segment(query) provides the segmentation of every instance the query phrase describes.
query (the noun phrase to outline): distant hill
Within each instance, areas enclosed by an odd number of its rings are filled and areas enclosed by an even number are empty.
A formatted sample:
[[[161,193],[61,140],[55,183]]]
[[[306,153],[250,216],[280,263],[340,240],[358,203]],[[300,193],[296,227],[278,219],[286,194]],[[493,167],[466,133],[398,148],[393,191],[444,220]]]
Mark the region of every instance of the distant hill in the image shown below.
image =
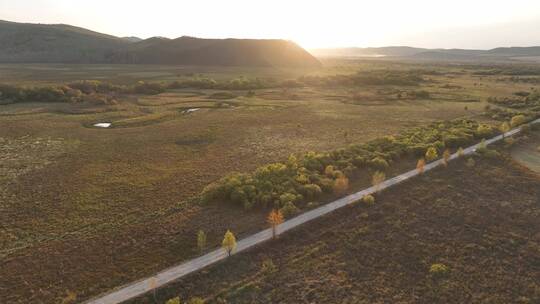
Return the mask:
[[[369,48],[344,48],[318,49],[312,50],[312,54],[319,57],[383,57],[422,60],[447,61],[475,61],[498,60],[516,60],[536,57],[540,56],[540,47],[520,47],[498,48],[490,50],[443,49],[434,49],[418,48],[403,46],[393,46],[389,47]]]
[[[223,39],[204,39],[189,37],[182,37],[175,39],[156,37],[144,40],[136,37],[126,37],[122,38],[95,32],[85,29],[62,24],[56,25],[17,23],[5,21],[0,21],[0,62],[5,63],[112,63],[202,65],[247,66],[311,67],[321,65],[316,58],[293,42],[285,40]]]
[[[116,52],[110,60],[114,62],[127,63],[162,64],[201,65],[246,66],[298,66],[307,67],[320,65],[317,59],[293,42],[284,40],[225,39],[202,39],[190,37],[181,37],[176,39],[152,38],[132,44],[122,52]]]

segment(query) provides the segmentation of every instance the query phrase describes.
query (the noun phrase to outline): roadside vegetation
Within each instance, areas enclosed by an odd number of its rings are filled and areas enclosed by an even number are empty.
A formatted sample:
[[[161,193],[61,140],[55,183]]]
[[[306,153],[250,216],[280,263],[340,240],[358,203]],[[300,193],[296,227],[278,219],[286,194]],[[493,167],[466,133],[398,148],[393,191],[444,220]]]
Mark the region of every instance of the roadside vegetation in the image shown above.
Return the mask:
[[[478,140],[491,137],[498,132],[495,128],[470,120],[455,120],[443,122],[435,122],[423,127],[412,128],[396,136],[388,136],[373,140],[363,144],[353,144],[345,148],[323,153],[317,152],[309,152],[299,157],[291,156],[285,163],[275,163],[260,167],[252,173],[233,173],[206,187],[202,194],[203,201],[210,202],[230,203],[241,206],[246,209],[259,208],[267,208],[288,209],[304,205],[308,202],[319,197],[323,192],[340,194],[344,194],[348,188],[348,181],[365,172],[385,171],[392,164],[406,157],[424,157],[428,162],[436,159],[447,149],[456,149],[469,145]]]
[[[468,169],[466,159],[458,160],[402,185],[389,189],[377,195],[377,204],[360,204],[345,208],[280,237],[280,246],[268,243],[173,283],[160,290],[160,299],[194,296],[204,299],[205,303],[278,303],[283,302],[308,303],[375,303],[379,302],[428,303],[476,302],[481,303],[535,303],[540,301],[539,274],[531,269],[538,258],[539,242],[534,236],[540,231],[540,225],[537,219],[540,210],[537,203],[540,187],[540,178],[504,157],[488,158],[476,154],[474,170]],[[128,303],[152,303],[151,296],[143,296]]]

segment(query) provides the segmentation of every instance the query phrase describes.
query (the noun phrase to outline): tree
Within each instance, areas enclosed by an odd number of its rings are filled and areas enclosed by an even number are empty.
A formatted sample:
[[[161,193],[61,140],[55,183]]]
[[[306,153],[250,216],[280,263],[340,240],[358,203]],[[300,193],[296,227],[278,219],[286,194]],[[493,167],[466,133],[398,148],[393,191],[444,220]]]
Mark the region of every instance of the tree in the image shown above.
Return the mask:
[[[448,165],[451,155],[450,151],[451,150],[447,149],[443,152],[443,163],[445,166],[449,166]]]
[[[153,277],[148,281],[149,287],[153,293],[154,302],[157,302],[157,294],[156,296],[157,288],[157,279],[154,277]]]
[[[419,174],[423,174],[425,170],[425,160],[422,158],[418,160],[416,168]]]
[[[333,190],[335,194],[340,195],[346,192],[349,187],[349,182],[348,178],[344,176],[341,176],[336,179],[336,180],[333,187]]]
[[[380,171],[376,171],[373,175],[372,179],[372,183],[378,193],[379,189],[380,191],[380,185],[386,178],[384,173]]]
[[[199,230],[197,234],[197,246],[199,250],[199,252],[203,252],[206,246],[206,242],[207,238],[206,234],[203,230]]]
[[[437,150],[433,147],[431,147],[426,151],[425,158],[428,162],[431,161],[435,160],[438,156]]]
[[[279,224],[283,223],[284,219],[283,215],[280,210],[274,210],[276,209],[272,210],[268,216],[267,221],[271,226],[272,230],[272,237],[275,238],[276,236],[276,228]]]
[[[505,133],[507,133],[511,128],[509,124],[507,123],[509,122],[503,122],[499,128],[499,129],[502,133],[502,137],[504,138],[505,137]]]
[[[232,251],[236,248],[237,245],[235,235],[229,230],[228,229],[224,236],[223,243],[222,241],[222,246],[226,251],[229,257],[230,256],[231,256]]]

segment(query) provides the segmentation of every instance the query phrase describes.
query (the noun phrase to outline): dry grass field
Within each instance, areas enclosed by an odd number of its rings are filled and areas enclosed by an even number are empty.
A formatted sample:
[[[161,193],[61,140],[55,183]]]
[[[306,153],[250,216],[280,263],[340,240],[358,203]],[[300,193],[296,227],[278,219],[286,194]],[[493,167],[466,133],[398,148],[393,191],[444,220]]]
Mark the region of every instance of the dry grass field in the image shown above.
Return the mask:
[[[490,123],[492,119],[483,115],[489,96],[511,96],[514,92],[531,90],[534,86],[526,82],[502,80],[500,75],[478,76],[475,71],[487,68],[447,65],[431,65],[370,61],[329,61],[319,70],[290,70],[138,66],[0,65],[0,82],[25,86],[57,84],[75,80],[101,80],[127,84],[139,81],[170,81],[196,73],[219,79],[230,79],[242,76],[285,80],[307,75],[325,76],[360,72],[368,75],[374,71],[403,71],[423,69],[438,72],[423,75],[424,81],[417,86],[383,85],[341,86],[307,86],[295,88],[269,88],[250,91],[244,90],[176,89],[157,95],[126,95],[109,105],[58,103],[17,103],[0,105],[0,266],[0,298],[9,303],[57,303],[73,292],[79,301],[197,255],[196,232],[201,229],[207,232],[209,248],[218,245],[226,228],[241,236],[265,227],[266,211],[245,211],[236,207],[199,203],[196,197],[206,185],[233,171],[249,172],[261,165],[286,159],[290,154],[330,150],[392,134],[434,121],[466,117]],[[408,98],[411,91],[428,91],[428,98]],[[111,128],[97,128],[92,125],[104,122],[112,123]],[[293,258],[288,254],[283,259]]]

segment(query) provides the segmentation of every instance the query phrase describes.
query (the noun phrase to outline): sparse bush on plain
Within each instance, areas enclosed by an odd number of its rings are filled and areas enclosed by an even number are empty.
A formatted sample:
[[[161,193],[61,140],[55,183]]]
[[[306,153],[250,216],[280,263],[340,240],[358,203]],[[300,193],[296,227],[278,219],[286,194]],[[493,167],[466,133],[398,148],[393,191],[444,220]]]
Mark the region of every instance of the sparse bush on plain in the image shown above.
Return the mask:
[[[187,303],[188,304],[203,304],[205,303],[204,299],[203,299],[199,297],[193,297],[195,298],[191,298]]]
[[[264,260],[261,267],[261,272],[264,274],[268,274],[266,275],[273,273],[277,271],[277,267],[276,266],[270,258]]]
[[[181,301],[179,297],[175,297],[175,298],[170,299],[165,302],[165,304],[181,304]]]
[[[435,263],[437,264],[433,264],[430,266],[429,273],[433,275],[434,276],[440,277],[445,275],[449,272],[449,268],[445,265],[441,263]]]
[[[375,204],[375,199],[373,195],[365,195],[362,199],[362,201],[365,205],[370,206]]]

